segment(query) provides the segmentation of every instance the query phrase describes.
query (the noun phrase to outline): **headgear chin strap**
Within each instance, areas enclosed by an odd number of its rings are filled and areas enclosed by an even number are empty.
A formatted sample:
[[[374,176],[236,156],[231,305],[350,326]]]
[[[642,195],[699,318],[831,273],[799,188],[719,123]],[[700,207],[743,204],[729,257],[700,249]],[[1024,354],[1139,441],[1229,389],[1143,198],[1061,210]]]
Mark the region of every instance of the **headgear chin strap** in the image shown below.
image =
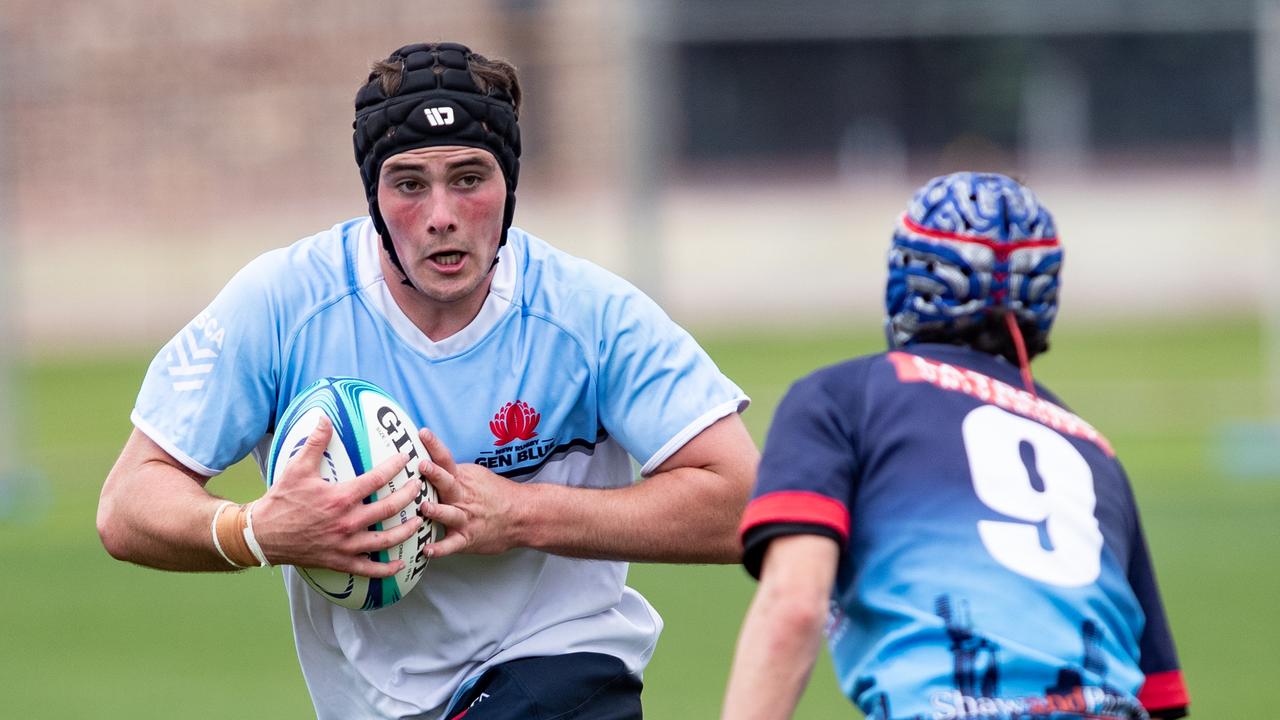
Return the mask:
[[[401,61],[403,68],[402,82],[394,95],[387,96],[376,71],[356,94],[353,144],[373,222],[395,266],[404,273],[378,206],[378,183],[381,167],[387,158],[403,152],[426,147],[455,145],[481,148],[493,154],[503,172],[507,191],[499,247],[504,243],[513,218],[521,148],[517,112],[512,96],[504,88],[493,86],[483,91],[472,76],[468,60],[472,53],[468,47],[457,43],[411,44],[393,52],[387,62]]]

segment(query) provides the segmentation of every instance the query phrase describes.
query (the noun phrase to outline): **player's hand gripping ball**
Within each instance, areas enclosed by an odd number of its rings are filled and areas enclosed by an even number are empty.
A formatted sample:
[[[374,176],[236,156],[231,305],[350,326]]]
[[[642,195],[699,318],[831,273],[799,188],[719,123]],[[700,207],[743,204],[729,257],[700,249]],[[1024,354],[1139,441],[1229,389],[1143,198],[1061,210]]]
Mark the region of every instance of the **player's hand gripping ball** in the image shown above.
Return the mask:
[[[416,428],[403,408],[376,385],[355,378],[333,377],[318,380],[294,398],[279,421],[270,452],[267,476],[271,485],[282,478],[287,462],[298,453],[323,414],[329,418],[334,429],[321,463],[320,475],[329,482],[348,482],[401,452],[412,457],[409,465],[364,501],[369,504],[389,495],[414,478],[422,481],[423,490],[417,500],[401,510],[398,515],[369,528],[373,530],[387,530],[410,520],[423,500],[436,500],[436,490],[417,472],[420,460],[430,459]],[[377,562],[404,561],[404,568],[394,576],[374,579],[326,569],[296,568],[305,581],[328,600],[347,608],[365,610],[379,609],[397,602],[417,584],[428,562],[421,549],[442,534],[438,524],[427,520],[418,532],[401,544],[369,555]]]

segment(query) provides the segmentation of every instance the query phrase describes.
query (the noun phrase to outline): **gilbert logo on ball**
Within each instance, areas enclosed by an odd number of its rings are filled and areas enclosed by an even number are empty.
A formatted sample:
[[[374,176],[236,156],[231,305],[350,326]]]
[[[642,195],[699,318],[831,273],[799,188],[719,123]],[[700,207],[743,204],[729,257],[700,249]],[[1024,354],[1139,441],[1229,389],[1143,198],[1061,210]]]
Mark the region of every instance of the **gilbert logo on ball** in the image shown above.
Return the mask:
[[[266,474],[270,485],[279,481],[289,460],[298,454],[322,415],[329,417],[334,430],[320,467],[320,475],[329,482],[348,482],[401,452],[412,458],[408,466],[363,501],[367,504],[387,496],[413,479],[422,479],[418,470],[419,461],[429,457],[416,428],[403,408],[378,386],[356,378],[330,377],[319,380],[295,396],[277,423]],[[297,571],[310,586],[334,603],[351,609],[374,610],[400,601],[419,581],[428,562],[420,549],[442,534],[438,524],[428,520],[414,536],[391,549],[370,553],[370,558],[381,563],[399,559],[405,563],[404,569],[393,577],[374,579],[326,569],[298,567]],[[422,494],[395,516],[372,526],[370,530],[387,530],[412,519],[421,500],[437,498],[434,488],[424,480]]]

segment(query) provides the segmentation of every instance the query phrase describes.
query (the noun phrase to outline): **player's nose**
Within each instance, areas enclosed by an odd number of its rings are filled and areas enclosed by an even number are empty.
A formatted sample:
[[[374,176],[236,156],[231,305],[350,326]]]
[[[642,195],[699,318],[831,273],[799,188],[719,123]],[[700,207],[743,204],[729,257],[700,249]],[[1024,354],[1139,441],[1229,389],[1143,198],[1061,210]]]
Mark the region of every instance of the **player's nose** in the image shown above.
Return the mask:
[[[457,231],[457,215],[452,201],[447,192],[436,190],[432,195],[426,221],[428,234],[448,234]]]

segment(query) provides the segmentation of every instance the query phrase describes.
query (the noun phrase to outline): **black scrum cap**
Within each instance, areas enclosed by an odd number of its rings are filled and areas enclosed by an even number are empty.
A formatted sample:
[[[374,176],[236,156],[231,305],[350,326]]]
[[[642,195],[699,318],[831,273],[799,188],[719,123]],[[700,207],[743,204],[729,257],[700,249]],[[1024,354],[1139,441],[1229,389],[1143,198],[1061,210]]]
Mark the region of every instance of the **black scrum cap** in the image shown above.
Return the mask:
[[[521,148],[517,112],[513,98],[505,89],[493,85],[483,90],[471,75],[469,61],[473,54],[468,47],[457,43],[412,44],[394,51],[387,61],[403,63],[403,79],[393,96],[386,95],[376,73],[371,73],[367,82],[356,94],[353,143],[372,219],[395,265],[403,271],[377,204],[380,168],[386,159],[401,152],[432,146],[457,145],[483,149],[493,154],[503,172],[507,190],[500,244],[504,243],[513,218]]]

